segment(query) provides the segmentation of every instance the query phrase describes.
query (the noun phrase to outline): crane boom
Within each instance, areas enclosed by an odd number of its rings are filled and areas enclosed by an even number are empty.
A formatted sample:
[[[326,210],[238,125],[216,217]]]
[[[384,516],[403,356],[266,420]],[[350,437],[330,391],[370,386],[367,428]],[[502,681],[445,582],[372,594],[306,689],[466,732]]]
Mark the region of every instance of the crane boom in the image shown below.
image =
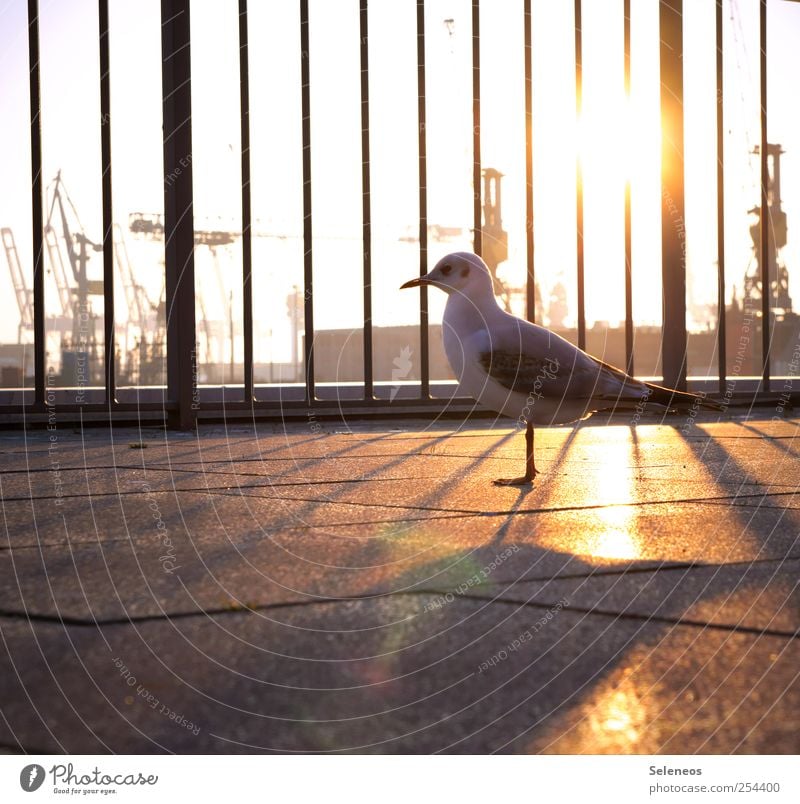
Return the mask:
[[[12,230],[4,226],[0,232],[8,264],[20,315],[20,337],[22,329],[33,329],[33,304],[32,291],[27,288]]]
[[[57,235],[52,226],[46,224],[44,232],[45,245],[55,282],[63,317],[69,317],[73,315],[72,295]]]
[[[119,224],[113,224],[112,230],[113,248],[116,262],[125,294],[127,308],[135,324],[140,327],[142,332],[146,331],[147,324],[146,320],[147,312],[143,303],[144,289],[135,282],[134,276],[122,230]]]

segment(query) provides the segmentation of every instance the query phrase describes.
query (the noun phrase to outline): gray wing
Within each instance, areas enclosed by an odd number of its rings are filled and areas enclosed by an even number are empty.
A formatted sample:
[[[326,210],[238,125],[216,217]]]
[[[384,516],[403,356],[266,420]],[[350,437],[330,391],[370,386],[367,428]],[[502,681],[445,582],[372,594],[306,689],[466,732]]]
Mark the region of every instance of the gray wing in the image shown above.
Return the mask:
[[[509,390],[527,394],[533,391],[547,397],[567,398],[639,398],[644,390],[644,386],[618,369],[594,358],[559,336],[542,327],[508,316],[500,327],[482,333],[476,350],[481,367],[494,380]]]

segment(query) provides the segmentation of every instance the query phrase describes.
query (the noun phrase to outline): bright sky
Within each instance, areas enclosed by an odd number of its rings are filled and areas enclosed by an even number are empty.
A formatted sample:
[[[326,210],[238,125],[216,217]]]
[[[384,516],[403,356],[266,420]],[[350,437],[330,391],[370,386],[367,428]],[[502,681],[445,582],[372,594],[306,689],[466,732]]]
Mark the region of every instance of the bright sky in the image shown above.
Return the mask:
[[[632,87],[627,110],[623,89],[622,0],[584,0],[584,113],[578,138],[575,120],[572,4],[533,0],[534,140],[536,274],[545,298],[558,280],[574,295],[575,238],[574,163],[579,140],[585,177],[585,246],[588,324],[605,320],[614,325],[623,317],[623,194],[626,174],[633,178],[634,314],[640,324],[660,320],[660,230],[657,0],[632,2]],[[257,331],[256,360],[287,360],[291,342],[285,295],[302,280],[299,20],[298,3],[265,1],[250,3],[253,207],[257,233],[253,263]],[[316,324],[320,329],[358,327],[362,319],[358,1],[311,0],[312,163],[315,246]],[[400,238],[418,226],[415,2],[394,0],[370,6],[374,316],[376,326],[417,321],[417,294],[396,292],[401,281],[417,273],[417,251]],[[49,182],[60,168],[89,238],[101,237],[97,11],[94,0],[41,0],[41,27],[44,179]],[[112,135],[115,219],[126,229],[129,212],[162,209],[159,0],[111,0]],[[465,228],[462,242],[431,244],[431,259],[472,244],[471,19],[469,0],[428,0],[427,12],[429,222]],[[198,228],[237,229],[240,215],[237,1],[199,0],[192,3],[195,209]],[[523,285],[525,266],[525,183],[522,0],[496,0],[482,4],[482,163],[504,172],[503,223],[509,234],[509,258],[500,273],[513,284]],[[714,0],[685,2],[687,239],[690,300],[701,306],[716,300]],[[750,258],[748,209],[759,202],[757,160],[748,153],[758,141],[758,0],[725,0],[726,238],[729,289],[741,280]],[[0,225],[13,228],[24,269],[31,275],[26,0],[0,0],[0,180]],[[800,244],[793,236],[800,214],[800,108],[796,102],[796,45],[800,38],[800,3],[769,0],[769,139],[784,144],[783,198],[790,229],[785,259],[790,269],[800,266]],[[209,319],[225,319],[229,292],[239,303],[240,249],[235,247],[214,257],[204,248],[197,253],[198,281]],[[162,286],[159,246],[128,239],[132,262],[153,299]],[[16,342],[18,316],[4,264],[0,271],[0,342]],[[441,315],[442,294],[431,294],[433,321]],[[48,311],[56,312],[52,287],[48,290]],[[91,267],[99,275],[99,256]]]

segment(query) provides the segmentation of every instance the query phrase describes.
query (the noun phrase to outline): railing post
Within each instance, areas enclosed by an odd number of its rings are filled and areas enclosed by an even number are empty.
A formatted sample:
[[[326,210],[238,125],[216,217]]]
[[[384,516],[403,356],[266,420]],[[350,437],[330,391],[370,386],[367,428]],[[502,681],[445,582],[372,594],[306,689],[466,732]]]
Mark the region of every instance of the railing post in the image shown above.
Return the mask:
[[[32,245],[33,262],[34,372],[34,400],[36,405],[44,406],[46,393],[45,314],[44,256],[43,251],[43,211],[41,125],[41,100],[39,50],[39,13],[38,0],[28,0],[29,85],[30,113]],[[23,374],[26,367],[23,362]]]
[[[104,363],[106,399],[109,409],[115,404],[116,396],[114,273],[112,186],[111,147],[110,92],[109,13],[109,0],[99,0],[99,47],[102,181],[103,257],[104,333]]]
[[[726,389],[727,367],[726,289],[725,284],[725,204],[724,181],[724,74],[723,47],[723,0],[716,0],[715,17],[716,63],[717,101],[716,108],[717,176],[716,190],[717,194],[717,296],[718,322],[717,341],[719,382],[718,389],[720,395],[724,396]]]
[[[245,402],[252,403],[254,396],[253,321],[252,276],[252,214],[251,189],[250,132],[249,51],[249,32],[247,0],[239,0],[239,39],[241,162],[242,212],[243,313],[244,361],[243,371]]]
[[[632,275],[632,213],[631,209],[632,177],[629,173],[625,181],[624,218],[625,265],[625,371],[632,376],[634,372],[634,333]],[[624,0],[623,7],[624,74],[625,103],[630,107],[631,84],[631,0]]]
[[[418,126],[419,230],[419,268],[420,276],[424,276],[428,271],[428,223],[427,200],[427,181],[426,82],[425,23],[425,0],[416,0]],[[420,289],[420,346],[421,358],[420,397],[425,400],[430,398],[429,316],[427,287],[423,285]]]
[[[662,151],[662,259],[663,315],[662,364],[663,384],[680,390],[686,389],[686,238],[684,209],[683,72],[683,35],[682,0],[660,0],[659,8],[660,28],[660,43]]]
[[[374,399],[373,354],[372,297],[372,237],[371,214],[371,175],[370,152],[369,36],[368,0],[360,0],[360,71],[361,117],[362,193],[362,247],[363,269],[363,358],[364,400]]]
[[[580,142],[576,151],[576,277],[577,303],[577,326],[578,346],[582,349],[586,348],[585,285],[584,228],[583,168],[580,156]],[[580,127],[582,110],[582,0],[575,0],[574,7],[575,86],[576,96],[576,124]],[[580,136],[580,128],[577,135]]]
[[[769,202],[769,185],[767,115],[767,0],[760,0],[759,6],[760,74],[760,175],[761,194],[759,217],[760,221],[761,305],[761,333],[762,381],[760,391],[770,391],[771,306],[771,276],[770,265],[775,260],[774,251],[770,243],[770,232],[772,225]]]
[[[476,254],[483,255],[482,211],[482,193],[481,126],[480,80],[480,0],[472,0],[472,80],[473,104],[473,249]]]
[[[308,0],[300,0],[301,81],[302,145],[303,195],[304,289],[304,369],[307,405],[312,406],[316,398],[316,389],[314,343],[315,334],[313,313],[314,309],[313,286],[313,234],[311,172],[310,69],[309,4]]]
[[[196,383],[197,369],[195,307],[191,107],[191,81],[189,0],[161,0],[164,181],[165,282],[167,326],[167,394],[171,407],[167,421],[171,427],[191,430],[194,426],[198,407]]]
[[[524,0],[523,8],[524,24],[524,51],[526,140],[525,147],[526,169],[526,319],[533,322],[536,318],[534,256],[534,210],[533,187],[533,113],[532,108],[533,100],[532,77],[532,23],[531,0]]]

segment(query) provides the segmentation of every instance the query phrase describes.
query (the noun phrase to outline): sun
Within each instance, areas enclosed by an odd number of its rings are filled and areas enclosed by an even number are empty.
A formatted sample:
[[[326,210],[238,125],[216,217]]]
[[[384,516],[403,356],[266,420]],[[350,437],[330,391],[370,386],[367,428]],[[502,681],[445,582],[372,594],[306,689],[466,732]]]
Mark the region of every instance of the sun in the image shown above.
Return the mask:
[[[657,116],[650,114],[648,109],[637,105],[629,96],[622,95],[617,97],[609,93],[602,104],[596,104],[592,109],[585,109],[577,116],[576,127],[577,158],[583,173],[611,183],[623,183],[633,181],[641,172],[640,168],[650,162],[654,153],[660,149],[661,139],[661,126]]]

